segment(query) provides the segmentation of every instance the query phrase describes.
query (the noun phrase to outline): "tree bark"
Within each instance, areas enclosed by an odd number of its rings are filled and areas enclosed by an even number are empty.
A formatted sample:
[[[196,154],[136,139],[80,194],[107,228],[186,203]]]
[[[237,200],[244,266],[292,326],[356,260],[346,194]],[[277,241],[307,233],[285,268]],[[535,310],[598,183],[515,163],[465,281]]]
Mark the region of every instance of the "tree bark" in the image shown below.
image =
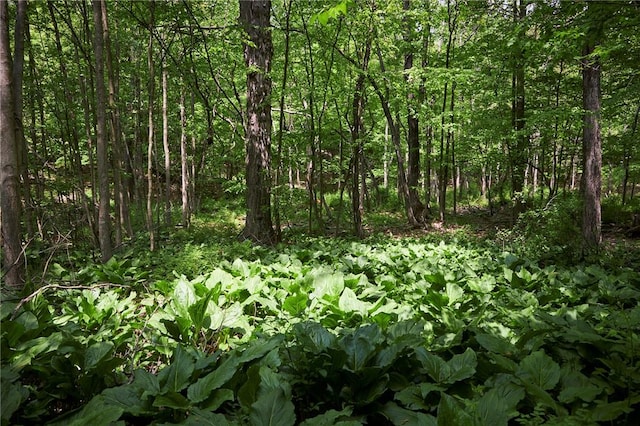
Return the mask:
[[[600,126],[600,116],[601,94],[600,84],[601,66],[599,56],[593,55],[597,42],[590,37],[585,43],[583,50],[582,68],[584,121],[583,126],[583,172],[581,186],[583,201],[582,228],[583,246],[583,255],[597,253],[602,240],[601,229],[601,184],[602,152]]]
[[[107,99],[104,78],[104,53],[103,26],[101,0],[93,0],[94,40],[96,83],[96,112],[97,118],[96,137],[97,159],[97,169],[99,189],[98,224],[98,230],[101,259],[104,264],[112,257],[113,251],[111,237],[109,172],[106,126],[106,111]]]
[[[187,148],[187,124],[186,117],[185,94],[185,87],[181,78],[180,91],[180,120],[181,126],[180,145],[181,167],[181,196],[182,206],[181,204],[182,220],[181,222],[183,227],[189,227],[190,223],[189,185],[189,174]]]
[[[155,132],[154,131],[154,121],[153,117],[155,90],[155,78],[153,54],[153,29],[155,17],[155,2],[151,0],[150,5],[149,39],[148,44],[148,55],[147,59],[148,63],[149,78],[148,85],[148,121],[147,166],[147,192],[146,215],[146,224],[149,235],[150,252],[155,250],[155,233],[153,219],[153,165],[154,143]]]
[[[512,125],[515,135],[515,143],[509,147],[512,175],[512,185],[513,213],[514,219],[524,211],[524,202],[522,193],[524,188],[525,172],[527,161],[526,148],[527,150],[527,139],[525,133],[525,79],[524,56],[524,47],[520,45],[527,38],[522,23],[526,15],[526,5],[523,0],[514,0],[513,7],[514,24],[520,28],[514,56],[514,65],[512,79]]]
[[[165,179],[165,208],[164,217],[165,225],[170,226],[171,224],[171,202],[170,198],[171,194],[171,180],[170,171],[171,167],[169,142],[168,119],[168,72],[166,66],[162,66],[162,109],[163,131],[163,145],[164,157]]]
[[[244,1],[240,0],[240,21],[248,36],[248,42],[244,44],[244,57],[247,68],[246,149],[246,156],[247,212],[245,226],[241,234],[243,238],[262,244],[272,244],[276,242],[276,235],[272,225],[270,191],[271,135],[272,124],[270,99],[272,83],[269,76],[273,51],[270,27],[271,0]]]
[[[2,275],[7,286],[17,290],[21,289],[24,283],[23,270],[23,264],[24,260],[21,242],[20,201],[16,136],[16,124],[13,104],[14,100],[12,82],[12,65],[9,41],[8,3],[4,1],[0,3],[0,208],[0,223],[1,228],[0,237],[2,249]]]
[[[418,193],[418,184],[420,176],[420,155],[419,124],[416,100],[416,95],[410,86],[407,93],[407,146],[408,152],[407,171],[408,201],[410,212],[409,217],[414,219],[411,226],[423,221],[423,213],[424,207],[421,202]],[[408,86],[412,85],[409,76],[406,72],[413,68],[413,56],[411,44],[413,37],[413,30],[414,22],[408,15],[411,9],[411,0],[403,0],[403,9],[405,13],[405,41],[407,44],[407,52],[404,58],[405,82]]]

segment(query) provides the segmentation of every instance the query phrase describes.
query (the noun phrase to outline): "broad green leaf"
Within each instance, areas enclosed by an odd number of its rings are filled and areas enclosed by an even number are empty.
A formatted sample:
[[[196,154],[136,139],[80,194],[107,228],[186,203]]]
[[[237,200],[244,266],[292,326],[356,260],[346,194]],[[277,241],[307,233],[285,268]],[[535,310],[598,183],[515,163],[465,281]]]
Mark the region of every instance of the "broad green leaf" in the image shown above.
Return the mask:
[[[536,351],[523,359],[517,374],[521,379],[528,381],[545,390],[548,390],[554,388],[560,379],[561,372],[558,364],[542,351]]]
[[[189,417],[184,421],[179,424],[186,426],[231,426],[232,424],[227,419],[224,415],[196,408],[197,409],[190,410]]]
[[[84,366],[85,370],[89,370],[93,368],[106,356],[110,353],[114,346],[113,342],[100,342],[92,345],[85,351]]]
[[[346,335],[339,341],[339,345],[344,351],[347,357],[346,367],[352,371],[359,371],[366,365],[367,361],[376,355],[376,344],[381,341],[382,336],[379,329],[376,325],[367,325],[357,329],[352,333]]]
[[[66,418],[56,423],[50,423],[51,425],[70,426],[84,426],[88,425],[95,426],[107,426],[112,424],[117,421],[124,412],[123,408],[107,403],[102,395],[98,395],[92,399],[78,412],[69,418]]]
[[[190,379],[195,367],[195,363],[192,357],[179,345],[174,351],[174,353],[170,365],[161,371],[157,376],[163,392],[177,392],[183,389],[190,384]]]
[[[344,289],[344,276],[340,273],[318,272],[313,278],[313,289],[312,296],[315,298],[320,299],[337,300]]]
[[[356,312],[364,316],[368,313],[368,303],[359,300],[354,292],[349,287],[345,287],[339,299],[338,307],[344,312]]]
[[[476,373],[477,359],[476,353],[471,348],[467,348],[463,354],[454,355],[447,363],[450,369],[450,374],[447,380],[451,383],[463,380],[472,376]]]
[[[637,409],[637,404],[640,403],[640,395],[636,394],[632,394],[626,399],[621,401],[598,404],[592,411],[593,420],[601,422],[611,422],[626,413],[630,413]]]
[[[590,402],[594,400],[596,396],[604,390],[592,382],[583,374],[578,371],[569,371],[562,379],[562,389],[558,397],[559,401],[566,404],[571,403],[579,399],[586,402]]]
[[[436,418],[431,415],[416,411],[413,411],[403,408],[392,402],[387,402],[380,411],[385,417],[395,425],[420,426],[437,426],[438,424]]]
[[[463,405],[453,397],[443,392],[442,391],[440,402],[438,406],[437,425],[440,426],[475,426],[473,418],[467,411]]]
[[[477,292],[482,293],[490,293],[494,288],[496,284],[496,280],[493,276],[489,275],[483,275],[478,278],[473,278],[469,280],[467,284],[470,289]]]
[[[525,394],[524,389],[512,383],[507,383],[491,389],[484,394],[478,402],[476,410],[476,419],[478,419],[480,425],[495,426],[507,426],[509,419],[515,417],[518,413],[516,409],[517,404],[524,398]]]
[[[291,426],[295,424],[296,420],[294,406],[290,399],[285,398],[282,388],[274,388],[261,393],[257,401],[251,406],[250,417],[252,426]]]
[[[106,403],[112,406],[120,407],[124,413],[129,413],[135,415],[139,415],[145,413],[151,404],[147,404],[145,393],[154,397],[158,394],[159,389],[153,390],[148,390],[138,386],[142,383],[133,383],[133,384],[114,387],[105,389],[101,395],[103,396]],[[138,380],[138,376],[136,373],[136,381]],[[146,390],[143,394],[142,389]],[[151,374],[145,371],[145,373],[151,375]],[[142,398],[139,396],[142,392]]]
[[[198,403],[208,398],[214,390],[219,388],[232,378],[236,372],[240,362],[237,355],[234,353],[221,363],[214,371],[199,379],[188,387],[187,394],[188,399],[193,403]]]
[[[246,379],[238,391],[238,400],[243,407],[249,408],[256,401],[258,390],[261,382],[260,371],[260,365],[254,364],[247,370]]]
[[[165,407],[174,409],[185,410],[190,407],[190,401],[181,394],[180,393],[171,391],[161,395],[158,395],[154,400],[152,406],[160,408]]]
[[[229,285],[229,283],[233,281],[234,277],[226,271],[217,268],[210,272],[208,277],[206,281],[205,280],[205,285],[208,289],[212,290],[220,285],[225,287]],[[217,301],[214,297],[214,302],[218,302]]]
[[[304,293],[300,292],[290,296],[286,298],[282,306],[284,310],[293,316],[298,316],[306,310],[308,301],[308,295]]]
[[[510,342],[503,338],[499,337],[495,335],[487,334],[476,334],[475,337],[476,341],[484,348],[489,351],[503,355],[513,355],[517,350],[515,346]]]
[[[190,318],[189,309],[197,300],[193,284],[183,277],[178,280],[178,282],[174,290],[172,301],[177,313],[184,318]]]
[[[222,388],[213,392],[210,397],[200,404],[201,408],[210,411],[215,411],[225,402],[234,400],[234,394],[233,390],[229,389]]]
[[[448,305],[450,306],[454,304],[464,296],[464,290],[458,285],[454,283],[448,282],[446,285],[446,294],[448,298]]]
[[[2,424],[9,424],[9,420],[14,412],[19,408],[21,403],[27,399],[29,395],[29,391],[20,384],[13,383],[3,380],[0,383],[0,407],[2,408],[0,416],[3,420]]]
[[[346,426],[350,423],[343,421],[341,421],[338,419],[350,416],[353,410],[349,407],[348,407],[340,411],[333,410],[329,410],[319,415],[312,418],[306,420],[299,425],[302,426],[332,426],[337,425]],[[354,422],[354,426],[362,424],[354,421]]]
[[[314,322],[305,322],[303,323],[298,323],[294,325],[294,333],[298,342],[302,345],[302,349],[317,353],[322,352],[332,345],[336,342],[336,337],[319,324]]]

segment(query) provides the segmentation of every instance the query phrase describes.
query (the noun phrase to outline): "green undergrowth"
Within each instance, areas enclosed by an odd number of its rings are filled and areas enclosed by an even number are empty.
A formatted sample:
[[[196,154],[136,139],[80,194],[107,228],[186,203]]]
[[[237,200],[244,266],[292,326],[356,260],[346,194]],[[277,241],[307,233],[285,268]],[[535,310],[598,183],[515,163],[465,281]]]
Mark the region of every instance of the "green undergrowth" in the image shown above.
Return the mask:
[[[2,424],[85,424],[318,425],[342,424],[445,425],[631,424],[640,413],[640,304],[640,272],[629,268],[605,269],[597,265],[551,267],[472,241],[376,237],[363,241],[300,237],[296,243],[269,249],[242,243],[200,243],[204,254],[187,273],[147,270],[146,261],[126,256],[75,271],[55,264],[51,271],[56,280],[23,300],[3,300],[1,351]]]

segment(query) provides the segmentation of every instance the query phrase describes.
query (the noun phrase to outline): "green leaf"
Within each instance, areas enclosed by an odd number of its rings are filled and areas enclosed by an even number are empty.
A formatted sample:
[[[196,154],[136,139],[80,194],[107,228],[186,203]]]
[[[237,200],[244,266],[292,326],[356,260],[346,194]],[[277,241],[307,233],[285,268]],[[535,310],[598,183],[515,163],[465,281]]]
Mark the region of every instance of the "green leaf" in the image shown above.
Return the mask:
[[[201,402],[201,407],[209,411],[215,411],[225,402],[234,400],[234,394],[233,390],[229,389],[222,388],[213,392],[211,396],[202,403]]]
[[[296,420],[294,406],[290,399],[285,398],[282,388],[274,388],[262,393],[256,402],[251,406],[250,417],[252,426],[291,426],[295,424]]]
[[[458,285],[454,283],[446,283],[446,292],[448,299],[448,305],[450,306],[462,298],[464,294],[464,290]]]
[[[329,347],[333,345],[336,340],[336,337],[319,324],[314,322],[305,322],[303,323],[298,323],[294,325],[294,335],[296,336],[296,340],[302,345],[302,349],[310,351],[313,353],[319,353],[325,350]]]
[[[302,426],[330,426],[339,425],[346,426],[350,423],[343,421],[338,420],[341,418],[350,416],[353,410],[350,406],[340,411],[333,410],[329,410],[319,415],[312,418],[306,420],[299,425]],[[355,422],[354,420],[354,425],[361,425],[361,422]]]
[[[184,318],[190,318],[189,309],[197,300],[194,287],[192,283],[186,280],[186,278],[182,277],[178,281],[173,293],[172,302],[178,314]]]
[[[229,380],[231,379],[236,372],[240,362],[237,355],[234,353],[220,364],[214,371],[199,379],[188,387],[187,396],[191,402],[196,403],[203,401],[209,397],[213,391],[219,388]]]
[[[184,421],[179,424],[185,426],[229,426],[231,425],[224,415],[200,409],[192,409],[190,413],[189,417]]]
[[[516,409],[517,404],[524,398],[525,394],[524,389],[512,383],[505,383],[489,390],[479,399],[476,411],[476,418],[481,425],[496,426],[506,426],[511,418],[515,417],[518,413]]]
[[[368,311],[368,303],[359,300],[354,292],[349,287],[345,287],[339,299],[338,307],[344,312],[357,312],[363,316],[367,315]]]
[[[454,398],[446,393],[442,392],[440,402],[438,407],[437,424],[439,426],[475,426],[473,419],[470,414],[468,414],[464,406]]]
[[[524,380],[528,381],[545,390],[553,389],[560,379],[560,366],[541,350],[539,350],[529,355],[523,359],[517,372],[517,376]]]
[[[476,341],[484,348],[489,351],[503,355],[513,355],[517,350],[515,346],[510,342],[503,338],[494,335],[488,334],[476,334],[475,337]]]
[[[177,392],[183,389],[190,384],[190,377],[194,370],[195,366],[193,358],[179,345],[175,350],[170,364],[167,368],[163,369],[158,376],[162,391]]]
[[[312,293],[313,298],[330,300],[336,300],[341,294],[344,289],[344,276],[340,273],[335,273],[319,272],[313,278],[313,286],[314,290]]]
[[[94,344],[89,347],[85,353],[84,362],[84,369],[89,370],[93,368],[111,352],[115,345],[111,342],[100,342]]]
[[[583,374],[578,371],[570,371],[562,378],[562,389],[558,397],[559,401],[565,404],[571,403],[580,399],[581,400],[587,402],[593,401],[597,395],[604,390],[592,382]]]
[[[638,408],[636,406],[640,401],[640,395],[636,394],[631,394],[626,400],[608,403],[600,403],[592,411],[593,420],[601,422],[611,422],[626,413],[630,413]]]
[[[477,364],[477,359],[476,354],[470,347],[462,354],[454,355],[451,360],[446,362],[438,356],[428,352],[423,348],[417,348],[416,353],[417,357],[420,361],[428,374],[438,383],[452,384],[470,377],[475,373],[475,368]]]
[[[282,306],[285,311],[294,316],[298,316],[302,313],[307,309],[308,298],[307,294],[301,292],[292,295],[286,298]]]
[[[381,340],[382,336],[377,325],[367,325],[357,329],[352,333],[346,335],[339,341],[339,345],[344,351],[347,357],[346,367],[352,371],[358,371],[365,367],[367,361],[376,355],[376,344]]]
[[[84,426],[88,425],[95,426],[107,426],[112,424],[118,420],[124,411],[121,407],[112,405],[105,401],[103,395],[99,395],[90,400],[81,410],[70,417],[55,423],[49,423],[53,425],[68,426]]]
[[[162,395],[157,396],[154,401],[152,405],[160,408],[165,407],[174,409],[185,410],[190,407],[190,401],[181,394],[177,392],[169,392]]]
[[[8,424],[9,420],[14,412],[20,407],[21,403],[27,399],[29,395],[28,390],[19,383],[17,384],[2,380],[0,383],[0,407],[2,408],[0,416],[3,420],[2,424]]]
[[[437,426],[438,422],[434,416],[420,412],[413,411],[403,408],[392,402],[387,402],[380,411],[388,419],[395,425],[420,426]]]

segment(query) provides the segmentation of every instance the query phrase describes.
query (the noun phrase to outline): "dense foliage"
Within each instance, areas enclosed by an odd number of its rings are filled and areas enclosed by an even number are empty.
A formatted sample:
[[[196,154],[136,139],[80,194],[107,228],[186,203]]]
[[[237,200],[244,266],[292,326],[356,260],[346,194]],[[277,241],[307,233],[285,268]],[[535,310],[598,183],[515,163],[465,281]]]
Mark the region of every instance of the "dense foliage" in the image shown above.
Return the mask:
[[[190,278],[178,275],[163,279],[134,257],[114,257],[109,263],[73,270],[56,263],[49,272],[55,283],[41,288],[28,299],[2,302],[2,424],[44,423],[69,424],[229,424],[457,424],[631,424],[640,404],[640,365],[638,359],[640,273],[635,269],[594,265],[542,267],[532,260],[505,252],[487,243],[456,238],[391,238],[380,235],[361,241],[303,238],[298,243],[270,249],[229,242],[217,246],[216,268]],[[166,259],[177,255],[169,250]]]

